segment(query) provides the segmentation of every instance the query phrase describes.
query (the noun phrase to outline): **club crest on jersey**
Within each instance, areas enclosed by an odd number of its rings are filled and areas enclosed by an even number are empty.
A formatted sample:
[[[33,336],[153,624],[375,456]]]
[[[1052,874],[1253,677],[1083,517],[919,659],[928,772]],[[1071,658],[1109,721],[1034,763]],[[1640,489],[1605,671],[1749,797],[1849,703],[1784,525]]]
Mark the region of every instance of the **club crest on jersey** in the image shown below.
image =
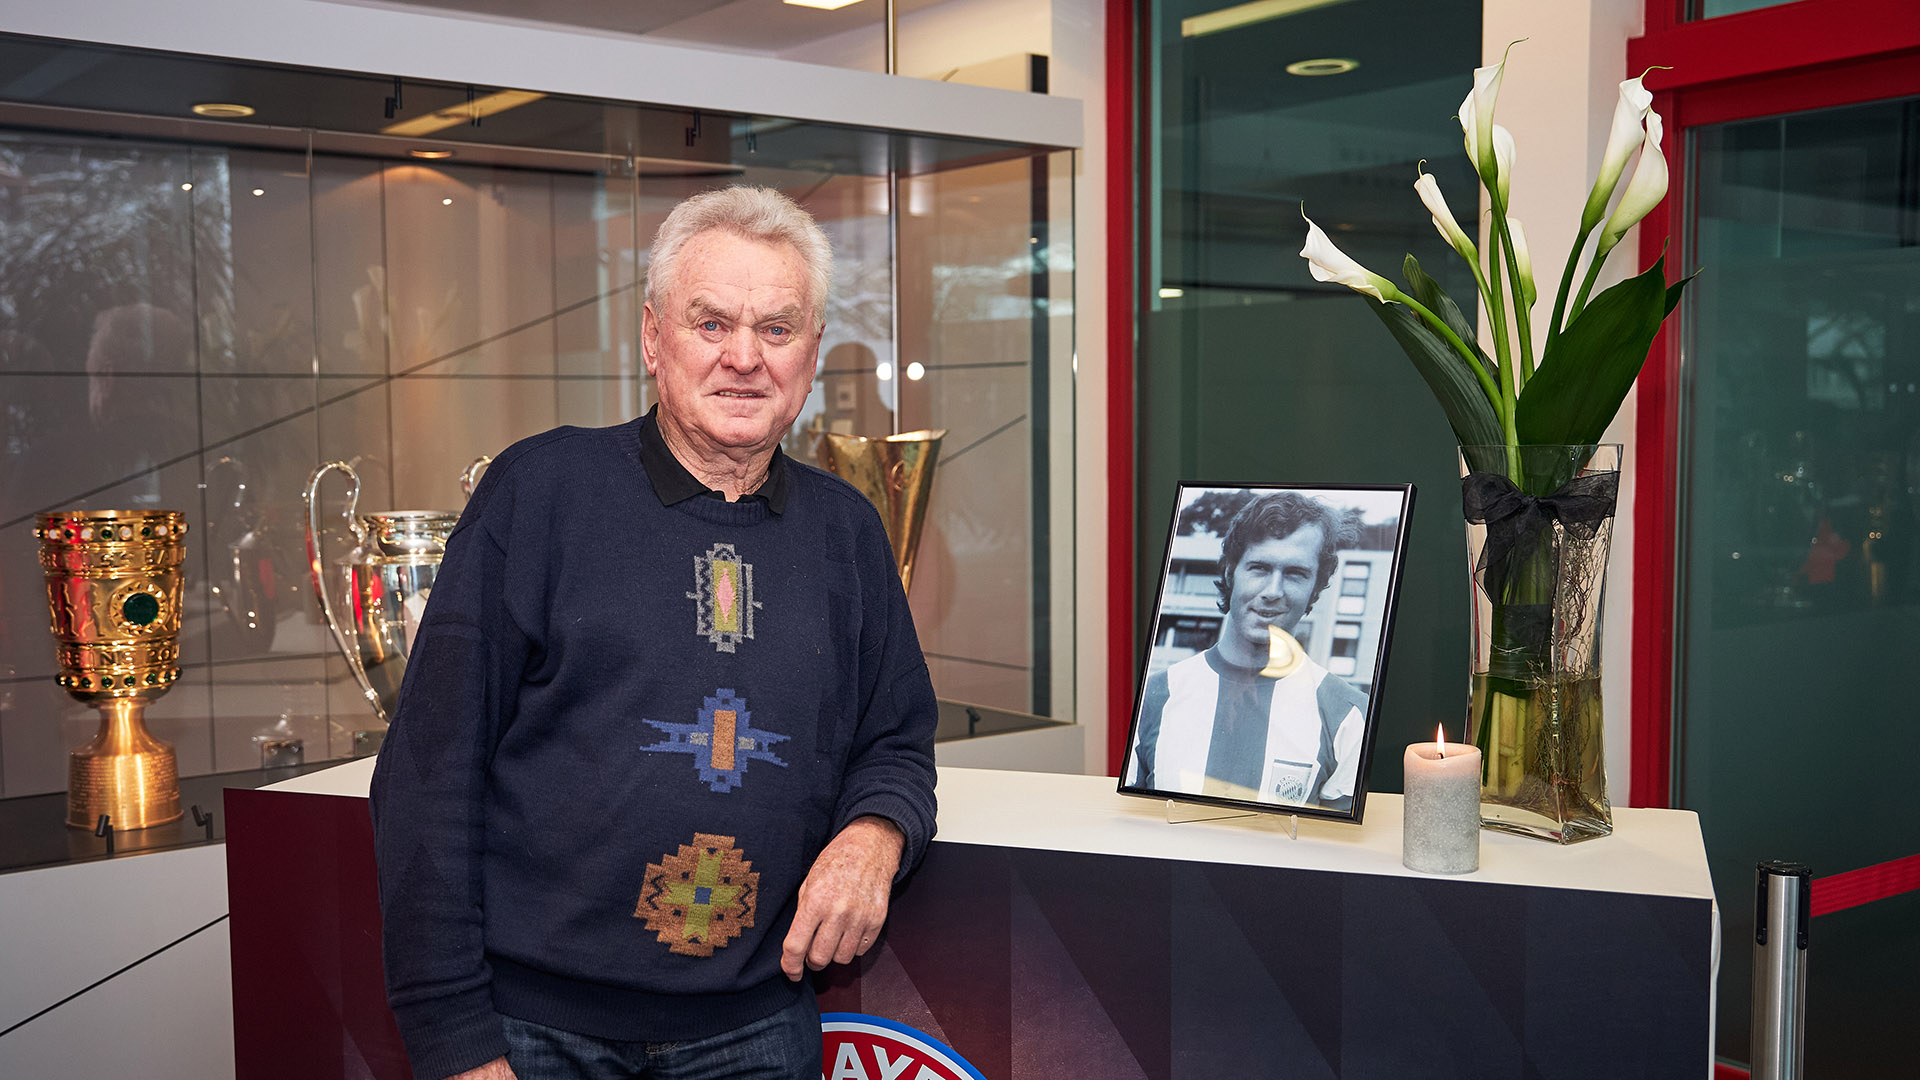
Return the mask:
[[[732,544],[716,543],[703,555],[694,557],[695,590],[685,595],[696,602],[696,632],[714,645],[718,652],[735,653],[739,642],[754,638],[753,613],[763,605],[753,599],[753,566],[740,558]]]
[[[985,1080],[981,1072],[945,1044],[905,1024],[875,1016],[855,1013],[826,1013],[822,1015],[823,1049],[822,1080]]]

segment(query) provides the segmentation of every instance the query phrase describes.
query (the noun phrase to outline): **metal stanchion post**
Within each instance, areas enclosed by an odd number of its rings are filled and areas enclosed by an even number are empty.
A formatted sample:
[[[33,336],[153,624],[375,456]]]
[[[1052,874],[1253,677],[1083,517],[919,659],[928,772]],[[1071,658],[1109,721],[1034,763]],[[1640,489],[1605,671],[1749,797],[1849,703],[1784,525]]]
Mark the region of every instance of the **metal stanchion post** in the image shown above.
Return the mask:
[[[1805,995],[1807,972],[1808,926],[1811,916],[1810,869],[1802,864],[1768,861],[1758,864],[1751,1026],[1751,1080],[1803,1080],[1804,1068]]]

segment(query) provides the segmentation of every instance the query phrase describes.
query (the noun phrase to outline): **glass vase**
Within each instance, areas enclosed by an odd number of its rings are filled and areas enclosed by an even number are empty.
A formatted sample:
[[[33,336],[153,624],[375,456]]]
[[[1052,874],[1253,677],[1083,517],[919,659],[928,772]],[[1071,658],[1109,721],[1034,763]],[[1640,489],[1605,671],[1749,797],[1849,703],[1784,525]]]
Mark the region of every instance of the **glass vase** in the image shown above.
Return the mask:
[[[1565,844],[1610,834],[1613,828],[1606,786],[1601,685],[1602,605],[1612,523],[1618,500],[1620,448],[1618,444],[1460,446],[1463,503],[1472,601],[1470,739],[1483,753],[1481,812],[1484,827]]]

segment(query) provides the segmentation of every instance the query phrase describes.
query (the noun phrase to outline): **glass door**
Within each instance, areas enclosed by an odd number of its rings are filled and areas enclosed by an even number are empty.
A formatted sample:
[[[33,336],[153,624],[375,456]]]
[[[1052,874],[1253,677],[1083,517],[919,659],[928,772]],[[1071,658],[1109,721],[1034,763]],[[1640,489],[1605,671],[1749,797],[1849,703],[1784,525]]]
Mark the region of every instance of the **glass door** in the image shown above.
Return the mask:
[[[1680,424],[1681,540],[1677,551],[1674,804],[1699,812],[1724,924],[1718,1044],[1723,1058],[1747,1060],[1756,861],[1783,858],[1812,866],[1818,912],[1823,878],[1920,853],[1920,821],[1904,788],[1920,759],[1911,728],[1920,711],[1907,678],[1920,654],[1920,96],[1690,125],[1684,130],[1689,197],[1684,225],[1687,266],[1703,268],[1683,314]],[[1913,972],[1920,964],[1920,893],[1908,892],[1816,917],[1809,960],[1808,1074],[1857,1077],[1911,1075],[1911,1056],[1894,1036],[1920,1008]]]
[[[1903,681],[1920,652],[1920,174],[1920,24],[1910,0],[1799,0],[1774,6],[1647,0],[1644,35],[1628,42],[1627,70],[1645,73],[1667,127],[1675,194],[1639,227],[1643,258],[1667,248],[1696,279],[1639,380],[1636,444],[1648,479],[1634,507],[1633,803],[1698,811],[1723,924],[1716,1039],[1722,1077],[1741,1076],[1749,1061],[1756,862],[1777,858],[1808,864],[1813,874],[1805,1033],[1807,1076],[1911,1077],[1910,1018],[1920,1006],[1919,936],[1920,821],[1900,794],[1920,755],[1907,729],[1920,713]]]

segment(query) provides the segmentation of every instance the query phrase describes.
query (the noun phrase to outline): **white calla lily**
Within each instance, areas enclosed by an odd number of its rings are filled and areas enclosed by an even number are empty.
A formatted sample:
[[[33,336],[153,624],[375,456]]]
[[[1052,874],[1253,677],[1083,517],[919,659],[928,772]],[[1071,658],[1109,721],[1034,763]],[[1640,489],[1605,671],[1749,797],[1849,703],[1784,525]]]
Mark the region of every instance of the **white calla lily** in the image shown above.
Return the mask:
[[[1433,175],[1421,172],[1414,186],[1421,200],[1431,214],[1433,223],[1440,234],[1455,250],[1470,262],[1477,262],[1477,252],[1474,242],[1464,231],[1451,213]]]
[[[1666,195],[1669,183],[1669,169],[1660,145],[1663,135],[1663,121],[1657,112],[1649,110],[1645,122],[1645,136],[1639,160],[1618,204],[1602,230],[1598,250],[1601,258],[1618,243],[1626,231],[1648,214]]]
[[[1491,125],[1493,148],[1496,166],[1496,187],[1502,207],[1510,205],[1510,189],[1516,149],[1514,138],[1508,130],[1499,124]]]
[[[1516,218],[1509,216],[1506,220],[1516,265],[1519,275],[1524,306],[1531,309],[1538,296],[1529,250],[1521,222]]]
[[[1316,281],[1336,282],[1385,302],[1397,299],[1400,295],[1399,290],[1388,280],[1369,271],[1337,248],[1320,228],[1308,218],[1309,232],[1300,254],[1309,260],[1311,274]]]
[[[1651,107],[1653,95],[1643,87],[1643,76],[1623,81],[1619,85],[1619,96],[1601,166],[1583,212],[1581,230],[1583,236],[1602,220],[1627,163],[1634,153],[1644,143],[1644,121]]]
[[[1484,184],[1490,174],[1494,178],[1490,188],[1496,191],[1502,205],[1506,204],[1510,191],[1513,163],[1516,151],[1515,142],[1510,132],[1499,124],[1480,124],[1472,94],[1462,105],[1460,116],[1466,147]],[[1488,141],[1491,170],[1482,166],[1483,158],[1475,155],[1475,143],[1483,134]]]
[[[1494,152],[1492,122],[1504,68],[1504,57],[1501,63],[1475,68],[1474,87],[1460,106],[1459,117],[1462,127],[1466,152],[1483,178],[1494,174]]]

